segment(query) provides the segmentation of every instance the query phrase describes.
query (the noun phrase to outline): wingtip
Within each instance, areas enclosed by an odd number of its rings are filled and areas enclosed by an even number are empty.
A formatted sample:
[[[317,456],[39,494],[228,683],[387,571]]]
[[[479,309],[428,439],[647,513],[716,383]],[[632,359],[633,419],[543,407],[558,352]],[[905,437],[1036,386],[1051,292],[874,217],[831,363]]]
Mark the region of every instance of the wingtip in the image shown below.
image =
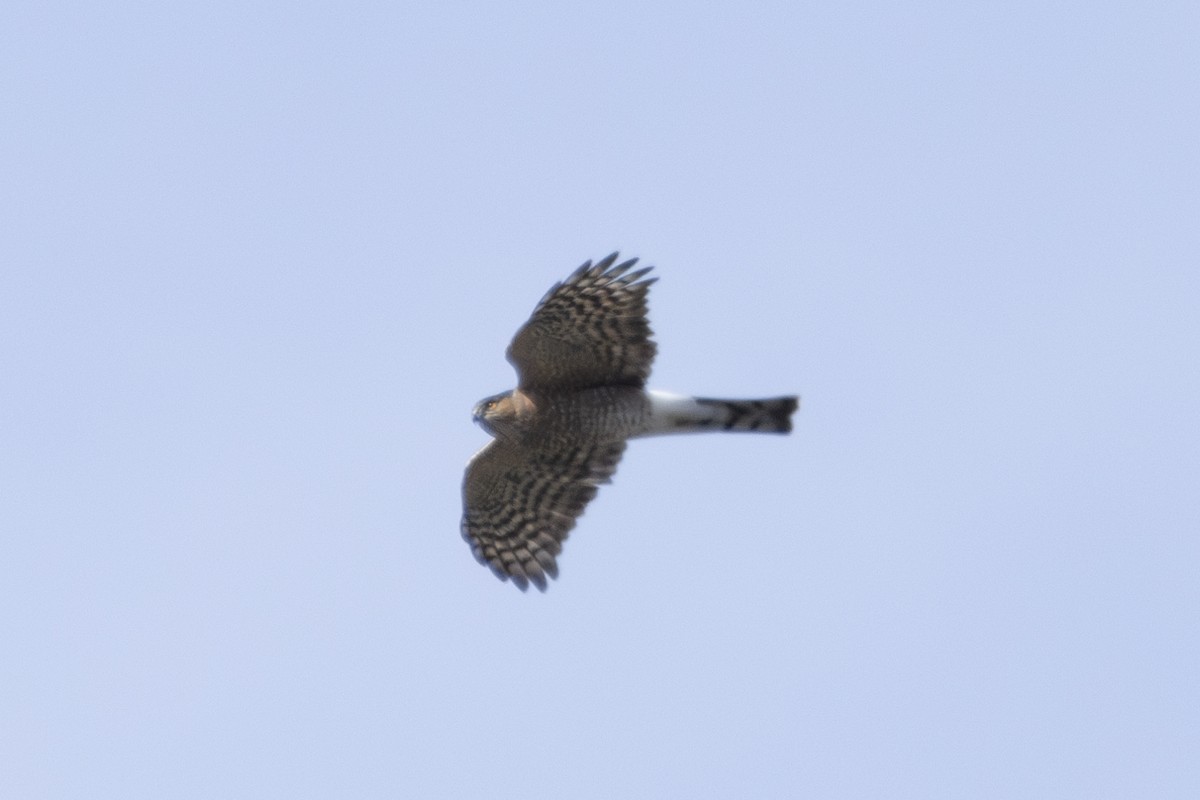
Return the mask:
[[[518,563],[504,564],[485,559],[484,562],[501,582],[510,582],[523,593],[527,593],[531,584],[541,592],[546,592],[548,585],[547,577],[552,578],[557,578],[558,572],[556,564],[552,562],[549,568],[542,565],[531,565],[524,567]]]
[[[618,264],[607,271],[606,275],[610,278],[616,278],[623,275],[638,262],[638,258],[632,258]]]
[[[647,266],[630,273],[623,278],[623,282],[628,285],[632,285],[640,281],[640,285],[644,286],[648,286],[657,281],[657,276],[653,276],[642,280],[653,268],[652,266]],[[627,262],[632,265],[633,262]]]
[[[575,283],[585,279],[601,279],[620,283],[627,286],[636,284],[647,287],[656,281],[657,277],[644,278],[654,267],[648,266],[629,272],[640,260],[637,256],[616,264],[620,251],[615,251],[598,261],[587,260],[574,271],[565,282],[556,283],[543,299],[550,296],[565,283]]]
[[[619,256],[619,251],[614,251],[607,256],[596,263],[595,268],[602,272],[606,270],[614,264]]]

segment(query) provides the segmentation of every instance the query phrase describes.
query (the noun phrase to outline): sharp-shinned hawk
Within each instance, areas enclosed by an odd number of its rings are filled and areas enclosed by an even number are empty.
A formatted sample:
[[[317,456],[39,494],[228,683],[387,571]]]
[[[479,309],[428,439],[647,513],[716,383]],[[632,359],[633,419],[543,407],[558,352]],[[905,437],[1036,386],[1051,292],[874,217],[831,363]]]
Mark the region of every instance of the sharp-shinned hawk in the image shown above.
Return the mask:
[[[484,399],[474,408],[474,419],[494,437],[469,463],[464,476],[462,534],[477,558],[503,580],[510,580],[524,591],[530,582],[544,592],[548,577],[557,578],[556,555],[599,484],[609,482],[629,438],[672,433],[714,431],[790,432],[797,396],[750,400],[722,400],[669,394],[644,388],[657,349],[647,320],[647,291],[656,278],[644,278],[650,267],[630,272],[637,258],[615,265],[617,252],[593,265],[589,260],[564,281],[551,288],[513,339],[506,355],[518,372],[518,388]]]

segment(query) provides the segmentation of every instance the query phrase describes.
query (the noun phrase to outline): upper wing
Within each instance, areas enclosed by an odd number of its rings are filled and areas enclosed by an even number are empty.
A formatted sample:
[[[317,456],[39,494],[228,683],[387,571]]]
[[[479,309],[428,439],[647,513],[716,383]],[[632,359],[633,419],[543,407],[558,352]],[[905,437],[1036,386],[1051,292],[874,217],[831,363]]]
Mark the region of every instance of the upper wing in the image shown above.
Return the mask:
[[[616,252],[594,265],[587,261],[565,281],[555,285],[542,299],[529,320],[517,333],[508,350],[508,358],[517,369],[520,388],[581,388],[609,384],[644,385],[657,349],[647,320],[647,289],[657,278],[640,280],[651,268],[645,268],[625,274],[638,260],[632,259],[615,266]]]
[[[484,447],[470,462],[464,476],[462,534],[479,562],[488,565],[499,578],[513,581],[523,592],[530,581],[544,592],[547,576],[557,577],[556,556],[577,518],[597,492],[597,484],[609,482],[625,447],[625,443],[579,443],[565,448],[547,449],[525,448],[497,438]]]

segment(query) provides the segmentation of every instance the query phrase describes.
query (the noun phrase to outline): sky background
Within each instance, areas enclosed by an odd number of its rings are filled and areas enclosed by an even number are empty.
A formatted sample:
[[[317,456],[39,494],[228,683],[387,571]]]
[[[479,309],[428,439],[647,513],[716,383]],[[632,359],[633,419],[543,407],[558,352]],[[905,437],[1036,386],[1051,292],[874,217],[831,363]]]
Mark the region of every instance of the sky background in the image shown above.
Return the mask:
[[[15,3],[0,11],[0,793],[13,798],[621,797],[1192,798],[1200,796],[1200,16],[1196,3],[228,3]],[[469,418],[474,402],[515,383],[503,349],[546,289],[581,263],[618,249],[657,268],[649,305],[659,347],[654,387],[713,396],[804,395],[792,437],[700,436],[636,441],[571,536],[549,592],[521,594],[477,564],[459,534],[461,470],[488,438]]]

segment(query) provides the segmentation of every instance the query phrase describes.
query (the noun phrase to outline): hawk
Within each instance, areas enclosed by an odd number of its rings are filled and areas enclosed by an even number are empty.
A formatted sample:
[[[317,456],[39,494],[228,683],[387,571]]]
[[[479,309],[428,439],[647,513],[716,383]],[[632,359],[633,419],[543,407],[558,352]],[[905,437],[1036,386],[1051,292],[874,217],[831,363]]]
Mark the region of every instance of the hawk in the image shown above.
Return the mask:
[[[647,292],[657,278],[646,278],[649,267],[630,271],[637,258],[615,265],[617,252],[593,264],[590,260],[547,292],[510,344],[506,355],[518,373],[518,388],[482,400],[474,407],[473,419],[495,437],[470,460],[464,475],[462,533],[477,560],[524,591],[530,582],[545,592],[548,577],[557,578],[557,561],[564,541],[601,483],[609,483],[629,438],[677,433],[712,431],[789,433],[798,396],[751,400],[725,400],[677,395],[644,388],[657,349],[647,319]]]

